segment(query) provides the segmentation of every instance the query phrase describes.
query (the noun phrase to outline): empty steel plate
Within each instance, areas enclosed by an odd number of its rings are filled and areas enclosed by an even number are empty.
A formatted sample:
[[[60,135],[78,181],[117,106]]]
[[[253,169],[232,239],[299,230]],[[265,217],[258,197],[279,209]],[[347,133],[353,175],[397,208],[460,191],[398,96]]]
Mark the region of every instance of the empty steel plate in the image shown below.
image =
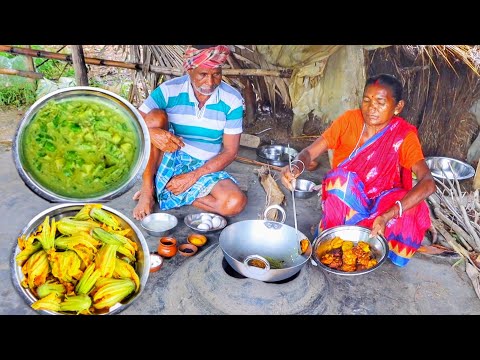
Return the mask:
[[[474,176],[475,172],[474,168],[470,165],[462,161],[456,159],[445,157],[427,157],[425,160],[433,176],[437,178],[444,179],[448,179],[453,180],[456,176],[457,180],[463,180],[468,179]]]
[[[285,166],[289,164],[289,156],[292,161],[298,155],[298,151],[291,147],[290,148],[284,145],[265,145],[257,148],[257,155],[258,161],[277,166]]]

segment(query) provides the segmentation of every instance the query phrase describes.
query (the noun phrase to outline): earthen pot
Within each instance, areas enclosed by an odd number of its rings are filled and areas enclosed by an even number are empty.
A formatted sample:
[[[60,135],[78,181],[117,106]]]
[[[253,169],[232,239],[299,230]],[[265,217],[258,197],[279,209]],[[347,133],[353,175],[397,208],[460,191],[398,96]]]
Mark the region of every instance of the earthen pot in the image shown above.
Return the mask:
[[[175,238],[171,237],[161,237],[159,241],[159,244],[157,250],[158,254],[162,256],[163,257],[169,258],[174,256],[177,252],[177,241]]]
[[[155,272],[157,272],[162,266],[163,262],[163,258],[157,253],[151,252],[150,255],[150,273]]]
[[[188,257],[192,256],[196,254],[198,250],[198,247],[194,245],[189,243],[184,243],[186,244],[182,244],[178,247],[179,253],[183,256]]]

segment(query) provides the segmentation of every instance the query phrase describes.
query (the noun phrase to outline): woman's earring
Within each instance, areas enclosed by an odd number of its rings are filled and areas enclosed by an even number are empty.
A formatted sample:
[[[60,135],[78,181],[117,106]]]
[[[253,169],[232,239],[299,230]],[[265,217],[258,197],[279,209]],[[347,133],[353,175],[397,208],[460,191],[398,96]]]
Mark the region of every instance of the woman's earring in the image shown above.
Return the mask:
[[[395,116],[399,114],[398,113],[396,110],[394,113]]]

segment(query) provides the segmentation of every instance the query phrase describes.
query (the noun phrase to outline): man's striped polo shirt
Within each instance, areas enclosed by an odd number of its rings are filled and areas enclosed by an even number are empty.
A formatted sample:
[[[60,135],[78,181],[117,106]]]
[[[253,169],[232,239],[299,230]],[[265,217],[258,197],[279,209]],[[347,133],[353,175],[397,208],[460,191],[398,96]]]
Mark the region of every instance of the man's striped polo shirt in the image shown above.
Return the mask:
[[[178,136],[182,138],[185,145],[182,150],[191,156],[203,160],[207,160],[218,154],[221,150],[223,134],[241,134],[244,109],[243,99],[239,91],[222,81],[215,91],[206,102],[202,109],[198,109],[198,101],[195,96],[188,75],[166,81],[155,89],[139,108],[142,112],[146,113],[156,108],[162,109],[167,112],[170,129]]]

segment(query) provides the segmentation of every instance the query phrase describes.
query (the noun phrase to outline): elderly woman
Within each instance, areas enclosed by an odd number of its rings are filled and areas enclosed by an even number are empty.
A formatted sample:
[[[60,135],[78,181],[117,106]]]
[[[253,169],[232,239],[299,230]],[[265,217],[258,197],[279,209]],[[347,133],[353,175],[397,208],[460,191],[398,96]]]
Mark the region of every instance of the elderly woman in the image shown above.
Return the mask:
[[[317,165],[316,159],[329,148],[333,150],[332,170],[327,173],[322,184],[322,202],[323,216],[316,231],[320,231],[339,225],[359,225],[371,228],[371,236],[384,235],[389,243],[389,258],[395,265],[405,266],[420,246],[426,231],[431,225],[428,206],[424,200],[435,191],[435,183],[424,158],[416,128],[399,116],[404,106],[401,83],[392,75],[383,74],[367,79],[360,109],[349,110],[335,120],[327,130],[313,143],[301,151],[297,157],[299,166],[291,171],[287,165],[282,170],[282,183],[291,190],[293,180],[303,168],[312,169]],[[412,188],[412,172],[416,175],[417,184]]]
[[[226,216],[234,216],[243,210],[247,201],[246,196],[237,185],[236,180],[224,170],[236,157],[239,147],[243,116],[243,99],[239,91],[222,81],[222,67],[230,53],[228,47],[221,45],[215,46],[189,46],[184,55],[184,68],[188,74],[167,81],[158,86],[138,109],[148,125],[152,146],[149,160],[143,175],[141,189],[133,197],[139,201],[133,211],[134,218],[140,220],[152,212],[156,197],[158,201],[160,209],[165,210],[190,204],[205,211],[217,213]]]

